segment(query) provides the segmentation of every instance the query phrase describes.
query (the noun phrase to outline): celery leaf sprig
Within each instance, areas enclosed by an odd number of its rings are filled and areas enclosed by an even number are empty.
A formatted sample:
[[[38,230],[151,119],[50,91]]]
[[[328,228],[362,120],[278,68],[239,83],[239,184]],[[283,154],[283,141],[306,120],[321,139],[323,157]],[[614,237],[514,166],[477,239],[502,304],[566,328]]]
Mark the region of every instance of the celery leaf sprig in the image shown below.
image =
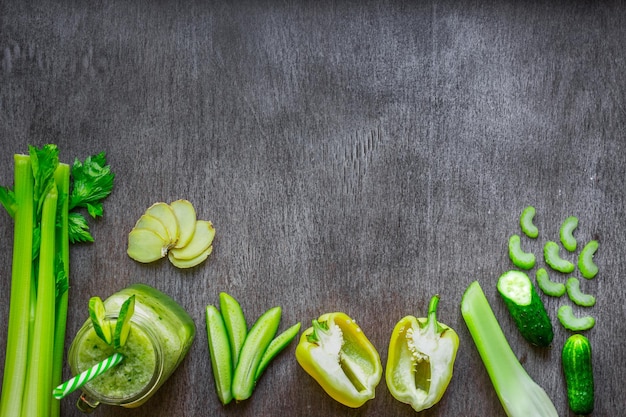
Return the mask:
[[[98,154],[88,157],[82,163],[76,158],[72,167],[72,188],[69,203],[69,226],[70,230],[69,237],[71,243],[80,242],[93,242],[93,238],[90,233],[87,221],[79,212],[75,211],[79,207],[86,208],[90,216],[94,219],[103,216],[103,205],[102,200],[109,196],[113,188],[115,175],[111,171],[110,167],[106,162],[106,154],[102,152]]]

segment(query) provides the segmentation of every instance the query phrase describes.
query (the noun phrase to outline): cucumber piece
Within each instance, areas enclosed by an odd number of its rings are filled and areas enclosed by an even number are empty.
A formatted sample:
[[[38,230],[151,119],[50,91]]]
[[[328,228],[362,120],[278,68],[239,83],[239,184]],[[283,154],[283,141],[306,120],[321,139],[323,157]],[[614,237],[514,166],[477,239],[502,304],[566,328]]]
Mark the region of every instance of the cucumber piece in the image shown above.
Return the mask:
[[[208,343],[210,358],[217,395],[223,405],[230,403],[233,398],[231,386],[232,386],[233,367],[231,355],[231,349],[225,324],[221,313],[214,305],[206,305],[206,326]]]
[[[124,346],[130,332],[131,326],[131,318],[134,313],[135,303],[135,295],[133,294],[123,303],[120,309],[115,328],[113,338],[113,346],[115,349],[119,349]]]
[[[578,334],[574,334],[568,338],[563,347],[562,352],[562,366],[566,382],[568,402],[571,410],[577,415],[586,415],[592,413],[594,406],[594,383],[592,365],[592,358],[591,345],[589,341],[584,335]]]
[[[88,306],[90,318],[95,332],[101,340],[102,339],[106,344],[112,344],[112,333],[110,324],[106,318],[106,313],[104,304],[101,298],[96,296],[90,298]]]
[[[497,288],[521,334],[528,342],[536,346],[545,347],[550,345],[554,337],[553,326],[548,316],[544,305],[531,281],[526,273],[516,270],[510,270],[501,275],[497,284]]]

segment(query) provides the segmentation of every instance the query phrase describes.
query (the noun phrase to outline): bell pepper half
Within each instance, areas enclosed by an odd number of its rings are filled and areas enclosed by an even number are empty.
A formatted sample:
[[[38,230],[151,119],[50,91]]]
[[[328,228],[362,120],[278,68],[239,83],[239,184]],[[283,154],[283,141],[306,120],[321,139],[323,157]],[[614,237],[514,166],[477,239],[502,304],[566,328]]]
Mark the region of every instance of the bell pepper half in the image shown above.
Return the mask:
[[[430,299],[427,318],[416,318],[412,316],[406,316],[397,323],[393,331],[390,342],[385,376],[387,385],[391,393],[397,400],[411,405],[418,412],[433,406],[441,399],[452,377],[454,364],[459,344],[458,334],[451,328],[437,321],[436,312],[440,296],[436,295]]]
[[[296,348],[295,354],[298,362],[306,372],[316,380],[329,396],[348,407],[357,408],[375,396],[375,389],[382,377],[382,366],[378,352],[354,320],[344,313],[339,312],[325,314],[312,321],[313,326],[304,331]]]

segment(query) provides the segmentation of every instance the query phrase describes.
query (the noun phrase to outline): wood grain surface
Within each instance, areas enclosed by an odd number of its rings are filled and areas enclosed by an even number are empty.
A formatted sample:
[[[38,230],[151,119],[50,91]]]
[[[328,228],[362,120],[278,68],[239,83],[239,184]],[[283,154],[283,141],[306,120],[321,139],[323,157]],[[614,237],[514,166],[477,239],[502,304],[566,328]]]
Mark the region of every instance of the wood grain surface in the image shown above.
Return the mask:
[[[538,256],[546,239],[557,240],[560,223],[569,215],[579,216],[578,241],[600,240],[598,278],[583,282],[583,290],[597,295],[597,306],[575,313],[595,315],[598,324],[586,334],[592,342],[597,416],[623,416],[626,313],[624,298],[625,167],[626,11],[620,2],[276,1],[5,1],[0,2],[0,184],[13,184],[13,154],[26,152],[28,144],[57,143],[66,163],[104,150],[116,175],[115,190],[106,202],[104,218],[92,224],[95,244],[72,246],[67,346],[87,315],[87,300],[94,295],[105,297],[135,281],[154,285],[180,302],[195,320],[199,332],[188,356],[173,376],[147,404],[133,411],[101,406],[95,416],[412,416],[415,411],[392,398],[383,379],[373,400],[353,411],[334,401],[301,369],[294,358],[295,341],[270,365],[250,400],[222,407],[214,391],[204,323],[204,308],[225,291],[239,299],[250,322],[274,304],[283,307],[282,329],[300,320],[305,328],[322,313],[342,310],[356,319],[385,360],[393,324],[406,315],[424,316],[430,296],[440,293],[439,319],[458,331],[461,341],[454,377],[442,401],[421,416],[505,416],[460,313],[461,294],[474,279],[481,283],[512,347],[531,376],[546,390],[562,417],[569,415],[560,361],[560,348],[570,333],[558,325],[556,310],[569,299],[543,297],[556,329],[552,348],[534,349],[521,338],[494,287],[499,275],[512,267],[506,248],[509,235],[519,232],[518,216],[526,205],[536,206],[540,238],[522,242]],[[143,211],[154,202],[188,198],[197,208],[198,216],[213,222],[217,231],[214,251],[206,264],[181,272],[165,261],[144,266],[126,256],[126,236]],[[13,220],[2,210],[0,217],[0,323],[8,321]],[[78,416],[75,393],[62,402],[62,416]],[[0,325],[0,359],[4,358],[7,325]]]

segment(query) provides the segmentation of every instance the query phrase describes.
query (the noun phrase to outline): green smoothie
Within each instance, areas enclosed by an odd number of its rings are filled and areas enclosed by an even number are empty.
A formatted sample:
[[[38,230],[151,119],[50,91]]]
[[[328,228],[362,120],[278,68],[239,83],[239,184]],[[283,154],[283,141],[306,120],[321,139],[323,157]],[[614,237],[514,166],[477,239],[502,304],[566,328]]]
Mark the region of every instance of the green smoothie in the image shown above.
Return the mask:
[[[125,345],[117,351],[124,356],[123,362],[85,385],[84,390],[92,402],[134,407],[141,405],[161,386],[178,366],[187,353],[194,339],[196,330],[193,320],[183,308],[167,295],[145,284],[134,284],[112,295],[104,301],[107,314],[118,312],[121,306],[131,295],[135,295],[135,310],[131,320],[131,330]],[[115,350],[96,335],[90,320],[87,320],[72,343],[69,358],[73,373],[77,374],[113,354]]]
[[[122,400],[135,397],[150,383],[157,368],[157,353],[151,337],[137,325],[132,325],[126,344],[117,351],[125,357],[120,364],[88,383],[89,390],[112,401],[117,400]],[[77,350],[76,367],[81,370],[87,369],[110,356],[115,352],[112,346],[107,344],[98,337],[93,328],[89,327],[80,340]]]

